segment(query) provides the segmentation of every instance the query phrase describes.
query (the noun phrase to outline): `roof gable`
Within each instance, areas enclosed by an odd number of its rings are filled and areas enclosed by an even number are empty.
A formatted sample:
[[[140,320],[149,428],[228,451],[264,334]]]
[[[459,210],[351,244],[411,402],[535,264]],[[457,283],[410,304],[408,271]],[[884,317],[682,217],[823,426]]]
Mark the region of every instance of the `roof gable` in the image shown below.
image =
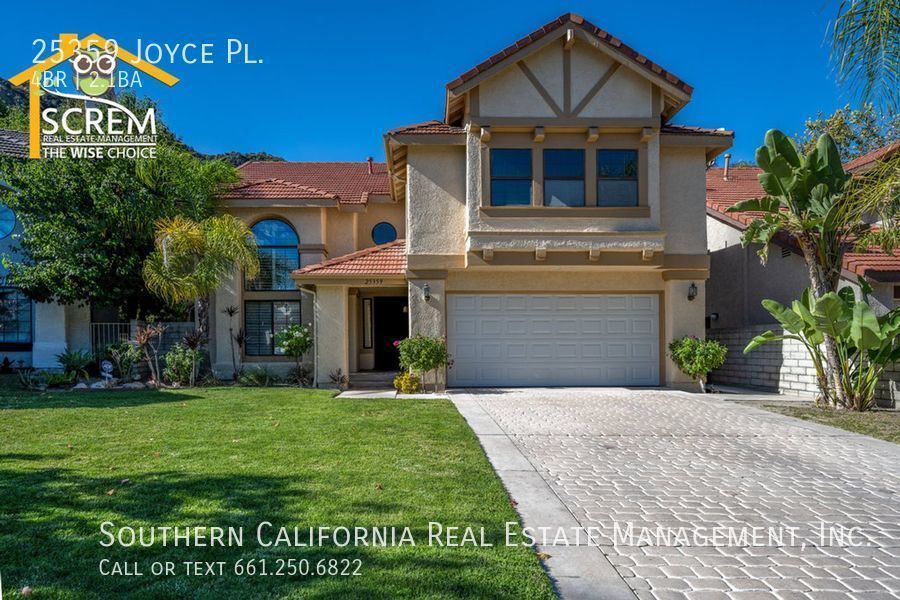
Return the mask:
[[[307,266],[293,272],[294,277],[311,276],[335,276],[378,275],[382,276],[397,275],[405,275],[407,266],[406,243],[404,239],[399,239],[392,242],[368,248],[343,256],[328,260],[324,262]]]
[[[447,102],[444,119],[451,124],[459,122],[463,111],[462,95],[557,40],[564,38],[567,51],[575,44],[577,38],[603,53],[632,72],[638,74],[663,90],[667,117],[671,116],[690,99],[693,88],[679,77],[648,58],[609,33],[574,13],[566,13],[493,55],[447,84]]]

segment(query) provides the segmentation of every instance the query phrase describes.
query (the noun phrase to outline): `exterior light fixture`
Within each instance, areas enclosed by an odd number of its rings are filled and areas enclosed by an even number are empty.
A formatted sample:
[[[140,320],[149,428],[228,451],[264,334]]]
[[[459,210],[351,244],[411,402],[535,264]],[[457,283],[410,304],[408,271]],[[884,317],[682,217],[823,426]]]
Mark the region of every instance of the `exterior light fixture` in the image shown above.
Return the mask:
[[[697,297],[698,293],[698,289],[695,283],[693,281],[688,288],[687,300],[692,301]]]
[[[423,298],[427,303],[431,300],[431,296],[430,287],[428,283],[425,283],[422,288]]]

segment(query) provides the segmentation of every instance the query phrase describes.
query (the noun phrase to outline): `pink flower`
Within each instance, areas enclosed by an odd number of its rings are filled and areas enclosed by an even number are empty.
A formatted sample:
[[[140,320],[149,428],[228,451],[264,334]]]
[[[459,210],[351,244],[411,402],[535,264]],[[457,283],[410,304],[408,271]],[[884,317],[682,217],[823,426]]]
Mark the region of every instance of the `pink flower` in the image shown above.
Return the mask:
[[[401,340],[396,340],[393,342],[393,346],[395,347],[399,347],[400,341]]]

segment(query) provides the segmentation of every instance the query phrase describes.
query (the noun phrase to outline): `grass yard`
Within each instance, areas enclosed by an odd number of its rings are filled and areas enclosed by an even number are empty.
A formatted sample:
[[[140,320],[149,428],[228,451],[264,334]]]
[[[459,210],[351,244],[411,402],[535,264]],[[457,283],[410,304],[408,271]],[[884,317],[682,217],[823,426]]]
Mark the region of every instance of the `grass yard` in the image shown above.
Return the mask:
[[[448,401],[334,400],[328,392],[280,388],[213,388],[175,391],[29,394],[9,389],[0,390],[0,569],[4,598],[16,597],[24,585],[33,588],[32,598],[136,597],[295,598],[461,598],[553,598],[550,583],[531,548],[505,546],[505,522],[517,520],[508,498],[471,431]],[[411,527],[417,546],[392,547],[262,547],[256,543],[256,527],[262,520],[281,526]],[[208,526],[244,528],[243,547],[190,547],[155,544],[151,547],[102,547],[101,522],[115,522],[115,527]],[[312,570],[320,559],[361,559],[358,576],[233,575],[233,564],[240,559],[266,559],[268,572],[275,571],[278,559],[307,559]],[[428,522],[485,529],[491,547],[428,547]],[[101,558],[138,563],[142,576],[102,576],[99,571]],[[184,575],[184,561],[226,561],[225,575]],[[155,576],[149,573],[153,561],[173,561],[176,574]]]
[[[826,408],[819,408],[809,404],[795,405],[760,403],[754,405],[760,408],[797,418],[843,429],[849,431],[900,444],[900,412],[881,410],[875,410],[862,413],[857,413]]]

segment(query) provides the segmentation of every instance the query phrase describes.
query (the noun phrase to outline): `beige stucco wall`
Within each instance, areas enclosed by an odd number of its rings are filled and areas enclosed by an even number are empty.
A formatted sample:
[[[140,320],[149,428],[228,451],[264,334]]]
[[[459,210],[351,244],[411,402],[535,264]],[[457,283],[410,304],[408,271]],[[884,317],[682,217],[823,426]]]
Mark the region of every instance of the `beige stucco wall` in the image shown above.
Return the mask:
[[[466,156],[461,146],[430,147],[426,146],[410,146],[408,156],[407,208],[408,254],[413,255],[459,255],[465,252],[466,229],[465,214],[466,180]]]
[[[398,238],[406,238],[406,222],[405,205],[401,203],[380,203],[370,202],[365,212],[357,214],[357,249],[362,249],[373,246],[372,231],[375,225],[381,222],[387,222],[394,226],[397,231]]]
[[[527,117],[555,117],[555,113],[517,65],[512,65],[478,85],[479,103],[478,116]],[[648,117],[652,115],[653,84],[628,66],[622,64],[597,94],[584,108],[579,116],[606,118]],[[609,55],[580,40],[568,52],[571,66],[570,103],[572,108],[578,105],[588,92],[615,62]],[[558,107],[564,107],[564,63],[565,57],[564,40],[558,39],[522,61]]]
[[[682,373],[674,364],[668,356],[667,346],[672,340],[687,336],[694,336],[705,340],[705,291],[706,285],[704,281],[675,280],[665,282],[665,292],[664,297],[665,333],[664,346],[659,350],[666,354],[666,373],[665,382],[667,386],[688,389],[696,392],[697,386],[692,383],[690,378]],[[698,296],[693,300],[688,300],[688,290],[692,283],[698,287]]]
[[[660,190],[661,226],[666,234],[666,252],[672,254],[707,254],[706,230],[706,161],[704,148],[692,148],[663,146],[660,153]]]
[[[320,388],[333,386],[328,375],[333,371],[340,368],[345,375],[350,374],[349,351],[349,299],[347,286],[333,286],[321,285],[317,287],[316,307],[318,318],[317,322],[316,343],[318,347],[317,358],[317,382]]]

